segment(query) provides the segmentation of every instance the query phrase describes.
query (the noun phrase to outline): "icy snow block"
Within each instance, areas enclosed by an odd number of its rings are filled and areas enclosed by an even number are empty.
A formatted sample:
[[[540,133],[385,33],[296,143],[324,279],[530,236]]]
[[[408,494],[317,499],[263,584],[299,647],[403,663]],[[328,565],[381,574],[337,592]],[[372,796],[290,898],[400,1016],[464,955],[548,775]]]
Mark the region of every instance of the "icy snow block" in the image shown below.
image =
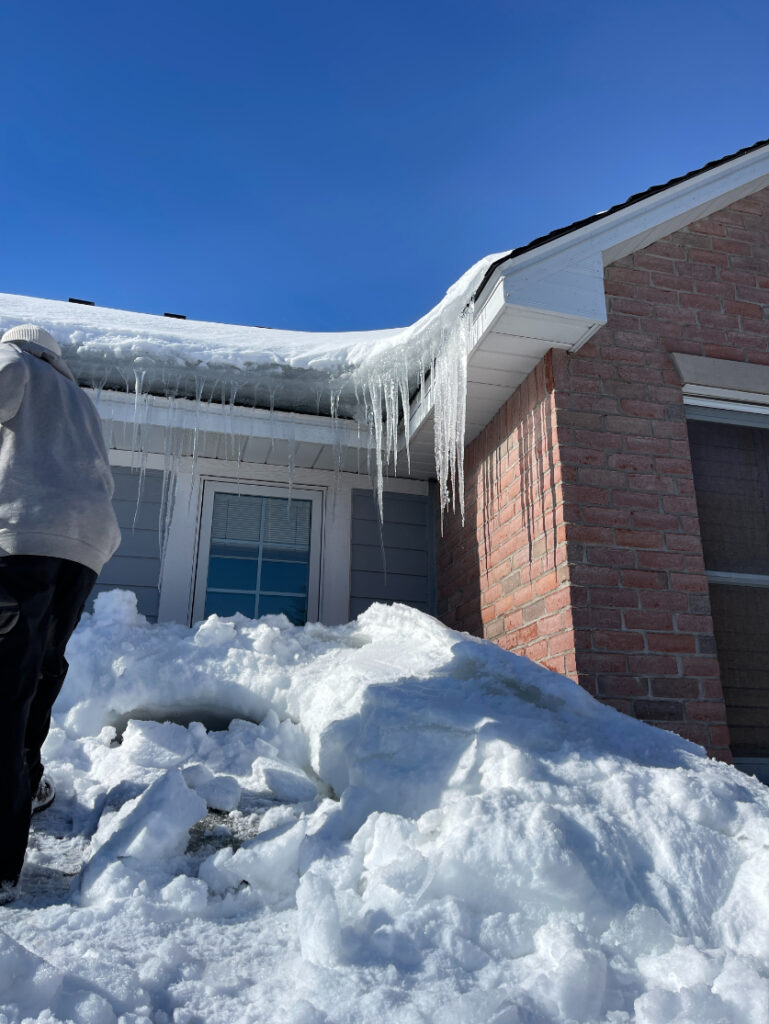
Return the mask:
[[[258,791],[269,791],[276,799],[289,803],[297,803],[314,799],[318,794],[316,785],[300,770],[285,762],[265,757],[259,757],[252,764],[252,783]]]
[[[182,875],[179,875],[161,890],[161,897],[166,903],[184,914],[195,914],[201,912],[206,908],[208,899],[208,888],[202,880]]]
[[[201,763],[197,763],[182,768],[182,774],[185,782],[191,789],[196,789],[214,778],[214,774],[207,765]]]
[[[208,807],[215,811],[228,812],[237,809],[241,796],[241,788],[234,776],[220,775],[195,787],[196,791],[205,801]]]
[[[298,914],[298,931],[302,956],[308,962],[322,966],[333,966],[340,960],[342,949],[342,942],[339,911],[334,890],[330,882],[319,874],[311,870],[302,877],[296,893],[296,899]]]
[[[168,859],[181,855],[185,851],[189,829],[205,815],[207,808],[204,800],[187,787],[178,769],[172,769],[151,784],[145,792],[125,805],[109,823],[106,837],[81,874],[80,883],[81,899],[86,903],[106,897],[130,895],[138,881],[153,867],[162,867]],[[97,830],[96,843],[101,838]]]
[[[258,837],[233,853],[230,848],[222,849],[201,864],[199,876],[215,892],[223,892],[229,888],[236,888],[245,881],[253,891],[258,892],[267,905],[283,903],[288,897],[292,900],[299,882],[299,853],[306,834],[306,822],[301,821],[272,835]]]
[[[122,752],[136,764],[145,767],[172,768],[178,765],[193,755],[193,739],[187,729],[175,723],[130,720],[123,735]]]

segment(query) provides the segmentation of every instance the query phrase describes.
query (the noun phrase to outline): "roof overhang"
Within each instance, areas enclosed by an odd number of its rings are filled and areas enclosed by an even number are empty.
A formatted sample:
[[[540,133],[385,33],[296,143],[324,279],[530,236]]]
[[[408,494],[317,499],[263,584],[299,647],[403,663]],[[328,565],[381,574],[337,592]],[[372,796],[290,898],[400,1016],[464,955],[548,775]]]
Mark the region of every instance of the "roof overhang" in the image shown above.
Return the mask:
[[[604,284],[604,267],[667,236],[693,222],[769,186],[769,143],[687,178],[557,236],[500,261],[489,273],[475,302],[475,318],[467,364],[466,443],[478,435],[551,347],[576,352],[607,320]],[[433,397],[428,386],[411,402],[410,443],[412,465],[422,469],[433,457]]]

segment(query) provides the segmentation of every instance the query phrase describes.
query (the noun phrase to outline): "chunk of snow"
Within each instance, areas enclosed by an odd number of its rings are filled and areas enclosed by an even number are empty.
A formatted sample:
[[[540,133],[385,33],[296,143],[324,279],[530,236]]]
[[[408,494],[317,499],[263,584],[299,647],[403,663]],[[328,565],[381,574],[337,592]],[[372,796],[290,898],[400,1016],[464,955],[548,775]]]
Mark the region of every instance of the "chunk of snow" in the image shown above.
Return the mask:
[[[237,808],[241,798],[241,788],[236,778],[229,775],[219,775],[195,787],[195,791],[203,798],[209,808],[222,812],[228,812]]]

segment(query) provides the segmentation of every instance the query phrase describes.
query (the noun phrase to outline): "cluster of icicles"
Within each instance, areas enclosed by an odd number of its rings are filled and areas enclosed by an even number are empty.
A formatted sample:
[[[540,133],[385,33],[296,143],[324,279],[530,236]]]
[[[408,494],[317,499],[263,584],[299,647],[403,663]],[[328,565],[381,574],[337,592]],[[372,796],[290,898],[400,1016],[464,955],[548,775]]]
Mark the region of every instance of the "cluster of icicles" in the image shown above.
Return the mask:
[[[464,512],[463,467],[467,373],[466,369],[473,319],[472,301],[449,318],[446,308],[406,330],[386,352],[323,381],[322,387],[317,378],[303,382],[301,373],[288,385],[266,367],[234,372],[208,370],[163,371],[162,376],[145,368],[120,371],[125,390],[133,395],[133,414],[128,441],[134,468],[140,471],[138,511],[148,452],[145,436],[151,403],[161,395],[167,402],[161,510],[161,551],[164,555],[173,507],[173,480],[180,469],[182,457],[192,460],[184,466],[194,477],[209,426],[204,425],[203,413],[216,413],[216,434],[226,438],[226,458],[240,466],[248,438],[238,433],[236,410],[246,406],[269,410],[271,421],[280,408],[301,406],[328,415],[334,436],[335,476],[343,470],[342,426],[357,425],[359,469],[368,470],[382,523],[384,479],[410,467],[410,425],[415,403],[432,406],[434,418],[434,452],[442,522],[445,510]],[[287,463],[290,493],[294,477],[296,444],[289,418]],[[98,398],[115,385],[94,374],[90,383]],[[107,421],[108,443],[112,443],[115,424]]]

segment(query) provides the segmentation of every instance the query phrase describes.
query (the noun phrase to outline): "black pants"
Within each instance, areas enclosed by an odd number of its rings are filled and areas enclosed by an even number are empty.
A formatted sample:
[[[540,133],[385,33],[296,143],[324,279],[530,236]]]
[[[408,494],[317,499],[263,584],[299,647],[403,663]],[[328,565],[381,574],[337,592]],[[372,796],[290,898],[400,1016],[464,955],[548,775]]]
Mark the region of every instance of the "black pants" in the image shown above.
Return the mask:
[[[0,556],[0,586],[19,603],[19,619],[11,631],[0,637],[0,847],[0,882],[16,880],[22,868],[29,832],[32,797],[42,776],[41,748],[49,730],[52,707],[61,689],[68,667],[64,654],[67,643],[79,620],[85,603],[96,579],[96,572],[82,565],[65,559],[37,556]]]

